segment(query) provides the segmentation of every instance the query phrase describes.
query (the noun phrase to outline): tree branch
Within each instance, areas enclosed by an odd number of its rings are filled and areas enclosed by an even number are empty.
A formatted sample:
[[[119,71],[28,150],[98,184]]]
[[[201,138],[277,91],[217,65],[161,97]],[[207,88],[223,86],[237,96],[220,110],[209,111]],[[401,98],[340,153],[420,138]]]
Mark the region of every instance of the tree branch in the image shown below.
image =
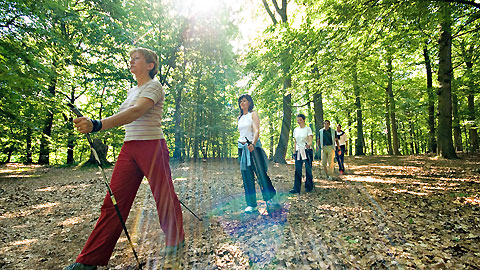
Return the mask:
[[[273,24],[277,24],[278,21],[276,20],[275,16],[272,12],[266,1],[267,0],[262,0],[262,1],[267,12],[271,18],[273,22]]]
[[[1,29],[2,28],[9,27],[9,26],[14,24],[15,20],[21,16],[19,15],[15,15],[14,17],[7,21],[3,24],[0,24]]]
[[[480,28],[477,28],[470,30],[463,33],[452,36],[452,39],[462,36],[469,33],[479,31],[480,29]]]
[[[305,103],[306,104],[300,105],[292,105],[292,107],[304,107],[310,104],[312,101],[311,102],[310,100]]]
[[[287,9],[287,0],[282,0],[282,7],[280,8],[277,2],[277,0],[272,0],[272,2],[277,12],[281,17],[283,22],[285,23],[287,20],[286,7]]]
[[[437,0],[439,1],[455,3],[463,4],[467,5],[471,5],[472,6],[480,9],[480,3],[477,3],[473,1],[461,0]]]

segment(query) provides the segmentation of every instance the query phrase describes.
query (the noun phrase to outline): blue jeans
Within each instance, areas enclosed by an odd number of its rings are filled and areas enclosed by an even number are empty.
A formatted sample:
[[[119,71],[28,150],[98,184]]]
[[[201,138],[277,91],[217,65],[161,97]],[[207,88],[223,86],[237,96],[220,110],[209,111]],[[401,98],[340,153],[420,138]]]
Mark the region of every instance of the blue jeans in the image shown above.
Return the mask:
[[[296,192],[300,192],[301,187],[302,171],[302,165],[305,164],[306,176],[305,190],[308,192],[312,190],[314,186],[313,183],[312,167],[313,157],[313,150],[311,149],[306,149],[307,159],[303,160],[297,160],[298,150],[294,156],[295,160],[295,174],[294,185],[293,190]]]
[[[339,165],[339,171],[345,172],[344,163],[344,156],[346,149],[345,145],[341,145],[340,148],[341,152],[340,156],[338,153],[338,149],[336,149],[335,154],[337,162]]]

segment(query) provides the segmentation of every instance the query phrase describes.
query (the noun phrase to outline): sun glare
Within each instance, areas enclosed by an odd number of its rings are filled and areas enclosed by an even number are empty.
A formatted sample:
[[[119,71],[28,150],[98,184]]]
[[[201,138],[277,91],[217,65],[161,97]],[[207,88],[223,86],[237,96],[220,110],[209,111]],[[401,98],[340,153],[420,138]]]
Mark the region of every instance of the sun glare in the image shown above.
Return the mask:
[[[217,7],[224,3],[224,0],[187,0],[185,1],[181,1],[181,6],[182,12],[183,12],[191,16],[200,15],[205,15],[211,13],[215,11]]]
[[[194,2],[193,6],[195,9],[196,10],[201,13],[208,13],[212,11],[222,4],[223,0],[196,0],[192,1]]]

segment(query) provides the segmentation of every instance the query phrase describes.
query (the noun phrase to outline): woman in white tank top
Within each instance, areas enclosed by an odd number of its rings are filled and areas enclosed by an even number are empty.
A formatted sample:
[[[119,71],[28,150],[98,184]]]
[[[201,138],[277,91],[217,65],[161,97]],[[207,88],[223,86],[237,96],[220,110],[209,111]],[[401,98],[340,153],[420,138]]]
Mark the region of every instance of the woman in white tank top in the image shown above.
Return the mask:
[[[257,176],[258,183],[259,183],[263,198],[267,205],[267,210],[270,214],[281,209],[276,198],[276,191],[267,173],[268,167],[268,161],[265,153],[261,146],[259,138],[260,122],[257,112],[252,111],[254,106],[253,100],[250,95],[245,94],[239,97],[238,102],[240,110],[240,114],[238,120],[238,127],[240,134],[238,141],[238,154],[240,163],[240,167],[244,186],[247,205],[245,212],[250,213],[257,212],[257,208],[254,171]]]

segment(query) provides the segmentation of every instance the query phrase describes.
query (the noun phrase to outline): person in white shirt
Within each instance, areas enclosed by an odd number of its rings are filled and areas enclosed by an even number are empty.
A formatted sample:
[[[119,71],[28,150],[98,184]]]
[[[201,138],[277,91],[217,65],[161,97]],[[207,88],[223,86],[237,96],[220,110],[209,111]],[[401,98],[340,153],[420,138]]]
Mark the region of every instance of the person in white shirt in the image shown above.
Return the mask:
[[[257,112],[253,110],[254,105],[253,100],[249,94],[239,96],[238,103],[240,110],[240,114],[238,118],[238,129],[240,133],[238,141],[238,154],[245,193],[247,205],[244,213],[253,213],[258,211],[257,206],[255,184],[254,172],[256,173],[258,182],[262,193],[263,198],[267,205],[267,212],[274,213],[281,208],[276,197],[276,191],[267,173],[268,167],[268,160],[259,140],[260,128],[260,120]]]
[[[337,162],[339,166],[339,173],[342,174],[345,172],[344,159],[344,155],[346,151],[347,142],[348,138],[348,136],[341,128],[343,127],[339,124],[337,125],[336,134],[336,139],[338,142],[337,148],[336,155]]]
[[[305,164],[306,175],[305,190],[307,192],[311,192],[314,188],[312,171],[313,153],[312,145],[313,135],[312,131],[310,127],[306,126],[305,121],[305,115],[301,114],[297,114],[297,122],[299,127],[295,128],[293,133],[295,149],[295,155],[294,153],[295,163],[295,172],[294,185],[292,189],[288,193],[295,194],[300,193],[301,188],[302,168],[302,164]]]
[[[165,254],[171,264],[178,264],[177,259],[183,251],[185,244],[185,237],[181,207],[173,186],[169,162],[169,152],[161,126],[165,93],[160,82],[155,79],[159,65],[158,56],[154,51],[144,48],[135,48],[130,53],[130,71],[136,76],[137,84],[127,92],[127,98],[121,106],[119,112],[107,118],[99,120],[92,120],[86,117],[81,117],[74,119],[75,126],[79,132],[86,134],[125,125],[125,138],[111,177],[110,187],[117,201],[118,208],[126,221],[138,189],[144,176],[147,178],[156,204],[159,221],[162,229],[165,234]],[[108,193],[103,203],[100,216],[82,251],[78,256],[75,262],[63,270],[96,270],[98,265],[107,265],[111,255],[122,231],[122,226],[117,215],[112,201]]]

